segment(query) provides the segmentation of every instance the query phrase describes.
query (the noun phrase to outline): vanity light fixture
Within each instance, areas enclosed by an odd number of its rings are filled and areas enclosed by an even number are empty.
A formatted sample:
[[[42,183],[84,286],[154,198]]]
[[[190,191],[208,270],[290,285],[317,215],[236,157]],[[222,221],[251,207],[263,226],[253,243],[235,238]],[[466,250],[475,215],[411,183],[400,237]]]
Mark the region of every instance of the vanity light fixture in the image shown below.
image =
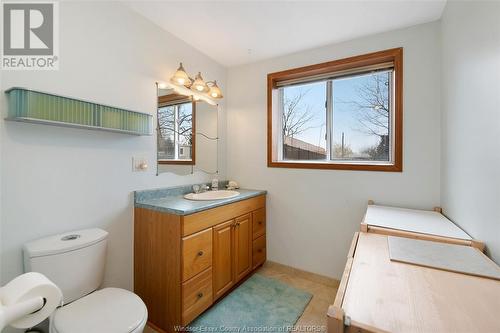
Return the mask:
[[[209,81],[205,82],[200,72],[196,75],[194,79],[189,76],[185,70],[181,62],[179,67],[171,78],[170,82],[178,86],[182,86],[191,89],[191,90],[201,94],[205,94],[211,98],[219,99],[223,97],[221,90],[218,86],[216,81]]]

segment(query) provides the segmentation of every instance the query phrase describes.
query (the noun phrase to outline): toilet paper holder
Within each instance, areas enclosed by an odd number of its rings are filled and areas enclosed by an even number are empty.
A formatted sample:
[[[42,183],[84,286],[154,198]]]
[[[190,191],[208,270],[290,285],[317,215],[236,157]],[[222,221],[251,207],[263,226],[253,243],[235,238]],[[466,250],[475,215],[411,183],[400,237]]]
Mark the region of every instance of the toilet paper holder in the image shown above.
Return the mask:
[[[13,322],[18,320],[27,315],[32,314],[36,312],[41,310],[46,303],[46,300],[42,297],[36,297],[31,299],[20,302],[13,305],[7,306],[0,306],[0,331],[6,326]]]
[[[0,288],[0,332],[5,327],[9,325],[18,328],[29,328],[34,326],[41,322],[50,316],[57,307],[62,304],[62,293],[60,289],[41,273],[31,272],[20,275],[4,286]]]

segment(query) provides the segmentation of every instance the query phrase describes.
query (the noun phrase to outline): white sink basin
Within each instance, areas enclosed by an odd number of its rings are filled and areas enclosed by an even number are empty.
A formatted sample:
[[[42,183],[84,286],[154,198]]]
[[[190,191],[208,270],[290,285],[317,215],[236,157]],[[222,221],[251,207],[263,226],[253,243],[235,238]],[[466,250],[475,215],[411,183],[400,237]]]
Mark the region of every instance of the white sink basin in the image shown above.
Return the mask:
[[[198,201],[202,201],[217,200],[226,199],[238,196],[240,193],[236,191],[230,190],[219,190],[217,191],[208,191],[200,193],[191,193],[184,195],[184,198],[190,200]]]

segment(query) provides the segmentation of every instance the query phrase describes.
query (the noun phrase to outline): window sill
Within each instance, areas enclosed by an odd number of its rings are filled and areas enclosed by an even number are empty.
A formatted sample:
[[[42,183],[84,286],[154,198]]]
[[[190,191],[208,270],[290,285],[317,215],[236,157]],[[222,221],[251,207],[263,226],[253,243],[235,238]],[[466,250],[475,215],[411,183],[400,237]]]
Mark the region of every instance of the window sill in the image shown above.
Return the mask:
[[[195,165],[195,161],[191,160],[157,160],[158,165],[159,164],[166,165]]]
[[[320,162],[313,162],[309,161],[305,162],[295,161],[268,161],[268,167],[283,168],[315,169],[347,170],[360,171],[370,171],[393,172],[402,172],[402,164],[386,164],[380,163],[374,164],[354,163],[350,163]]]

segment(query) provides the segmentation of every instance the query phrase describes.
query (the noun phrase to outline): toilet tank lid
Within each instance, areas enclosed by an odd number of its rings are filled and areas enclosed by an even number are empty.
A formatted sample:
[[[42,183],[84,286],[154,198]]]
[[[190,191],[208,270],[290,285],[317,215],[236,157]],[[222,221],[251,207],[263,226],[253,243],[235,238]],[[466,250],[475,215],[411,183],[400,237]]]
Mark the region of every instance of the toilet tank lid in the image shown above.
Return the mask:
[[[91,228],[82,230],[74,231],[42,238],[25,244],[24,247],[25,256],[31,258],[51,255],[63,253],[90,246],[107,238],[108,232],[98,228]]]

